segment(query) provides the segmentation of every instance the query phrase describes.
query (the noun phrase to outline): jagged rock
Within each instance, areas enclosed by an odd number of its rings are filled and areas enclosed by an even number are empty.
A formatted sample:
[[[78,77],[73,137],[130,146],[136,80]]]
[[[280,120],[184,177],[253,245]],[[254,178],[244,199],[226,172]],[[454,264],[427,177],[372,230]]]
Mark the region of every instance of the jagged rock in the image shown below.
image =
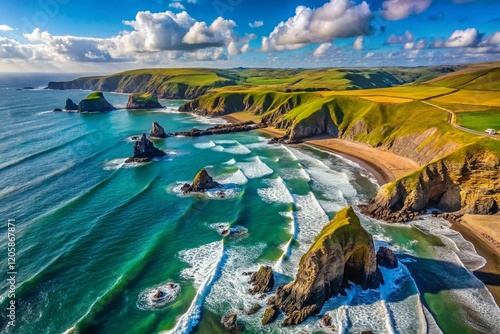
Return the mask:
[[[271,267],[267,266],[261,266],[258,272],[253,273],[249,281],[253,286],[249,291],[252,295],[265,293],[271,291],[274,286],[274,273]]]
[[[222,124],[209,128],[205,130],[201,130],[194,127],[191,131],[183,132],[169,133],[168,136],[176,136],[193,137],[197,137],[209,135],[224,134],[249,131],[261,128],[263,125],[254,123],[253,121],[244,122],[233,124]]]
[[[323,326],[330,329],[335,330],[335,325],[331,322],[333,322],[332,317],[331,318],[330,314],[327,314],[321,318],[321,322]]]
[[[229,333],[235,333],[242,330],[243,329],[242,325],[238,323],[236,314],[228,314],[230,315],[226,315],[221,318],[221,324],[223,325],[225,329],[229,331]]]
[[[279,315],[279,311],[278,307],[274,306],[271,306],[265,310],[264,315],[262,321],[261,320],[262,325],[266,325],[270,323],[274,322]]]
[[[166,156],[165,152],[155,147],[153,143],[147,138],[145,133],[143,133],[139,140],[134,143],[134,155],[126,160],[127,163],[134,162],[148,162],[155,158],[160,157]]]
[[[165,132],[163,127],[156,122],[154,122],[152,126],[152,130],[150,132],[150,137],[159,138],[167,138],[167,136]]]
[[[301,258],[298,271],[294,281],[277,289],[273,304],[280,308],[287,316],[282,326],[296,325],[302,322],[310,316],[318,313],[326,301],[341,292],[348,281],[361,285],[363,289],[378,288],[382,278],[381,273],[377,266],[376,257],[372,236],[362,227],[358,218],[351,206],[339,211],[331,222],[325,226],[307,253]]]
[[[376,255],[377,261],[377,265],[380,266],[390,269],[393,269],[398,267],[398,261],[396,256],[391,249],[384,247],[380,247]]]
[[[103,112],[107,111],[116,110],[116,108],[107,101],[104,96],[102,92],[98,91],[99,92],[94,92],[90,94],[78,104],[78,112],[82,113],[87,112]]]
[[[253,305],[247,313],[247,315],[252,315],[256,313],[262,308],[260,304],[257,303]]]
[[[73,111],[78,110],[78,105],[74,103],[71,99],[68,98],[66,101],[66,103],[64,109],[68,111]]]
[[[163,108],[163,107],[158,101],[157,97],[154,96],[146,93],[147,94],[138,95],[140,94],[134,94],[130,95],[127,104],[126,109],[154,109]]]
[[[58,108],[56,108],[52,111],[55,112],[62,112],[62,109]]]
[[[213,181],[212,177],[209,176],[208,172],[203,168],[195,177],[192,184],[185,184],[181,189],[183,193],[202,192],[210,189],[222,187],[219,183]]]

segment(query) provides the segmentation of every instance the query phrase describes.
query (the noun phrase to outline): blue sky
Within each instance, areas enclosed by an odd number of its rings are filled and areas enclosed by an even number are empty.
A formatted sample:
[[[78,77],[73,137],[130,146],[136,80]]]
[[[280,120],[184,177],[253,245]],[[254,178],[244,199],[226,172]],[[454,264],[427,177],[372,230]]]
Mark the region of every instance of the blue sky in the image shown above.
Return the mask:
[[[258,0],[85,0],[0,0],[0,72],[33,71],[106,72],[145,67],[346,67],[373,66],[419,66],[500,60],[500,0],[319,0],[262,1]]]

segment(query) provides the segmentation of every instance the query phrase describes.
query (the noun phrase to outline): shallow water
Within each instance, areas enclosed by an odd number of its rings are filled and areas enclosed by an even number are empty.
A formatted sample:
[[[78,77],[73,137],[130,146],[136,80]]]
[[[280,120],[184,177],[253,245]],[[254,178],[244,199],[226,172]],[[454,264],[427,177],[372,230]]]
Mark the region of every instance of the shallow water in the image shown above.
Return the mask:
[[[89,93],[82,91],[18,91],[5,86],[0,92],[0,148],[0,217],[16,219],[18,274],[16,300],[18,304],[16,333],[76,331],[82,333],[150,333],[163,332],[186,333],[214,333],[222,315],[235,311],[249,333],[311,333],[323,330],[314,317],[295,329],[280,329],[279,322],[263,328],[259,323],[264,309],[251,317],[242,313],[261,300],[248,294],[247,278],[241,272],[258,269],[262,265],[272,265],[276,271],[278,284],[288,283],[295,274],[298,262],[322,227],[343,207],[363,203],[376,193],[377,187],[372,176],[357,165],[336,156],[305,146],[267,145],[264,133],[254,132],[198,138],[174,138],[155,140],[155,144],[169,153],[167,158],[147,164],[126,165],[123,160],[133,153],[130,137],[149,130],[153,121],[157,121],[169,132],[207,127],[224,121],[175,112],[181,101],[162,101],[168,108],[154,111],[117,111],[101,114],[52,113],[53,108],[62,107],[67,97],[77,101]],[[401,264],[397,270],[382,270],[386,284],[379,289],[366,291],[354,287],[343,297],[334,298],[325,305],[321,313],[331,313],[339,332],[352,333],[368,330],[378,333],[432,333],[442,331],[446,333],[499,333],[500,312],[488,291],[470,272],[485,263],[469,244],[445,222],[434,218],[425,218],[407,225],[388,225],[362,216],[364,227],[373,235],[377,246],[388,245],[398,253]],[[179,187],[204,167],[225,187],[226,199],[220,199],[213,193],[191,196],[180,195]],[[169,282],[181,284],[178,296],[161,307],[143,308],[138,301],[148,292]],[[111,104],[124,107],[126,95],[105,93]],[[236,237],[222,237],[220,225],[243,231]],[[4,310],[8,302],[6,281],[2,279],[0,304]],[[0,234],[0,245],[6,249],[6,229],[3,224]],[[7,261],[1,261],[0,271],[7,272]],[[14,107],[5,101],[18,101]]]

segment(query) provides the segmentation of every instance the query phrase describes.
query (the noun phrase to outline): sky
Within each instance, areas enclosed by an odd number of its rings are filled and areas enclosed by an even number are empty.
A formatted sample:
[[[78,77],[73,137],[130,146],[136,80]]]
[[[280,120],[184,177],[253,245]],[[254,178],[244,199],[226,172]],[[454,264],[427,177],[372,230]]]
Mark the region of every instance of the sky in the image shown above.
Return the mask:
[[[278,0],[23,0],[0,0],[0,72],[71,72],[108,73],[137,68],[176,67],[212,67],[223,68],[246,67],[363,67],[443,65],[500,60],[500,0]]]

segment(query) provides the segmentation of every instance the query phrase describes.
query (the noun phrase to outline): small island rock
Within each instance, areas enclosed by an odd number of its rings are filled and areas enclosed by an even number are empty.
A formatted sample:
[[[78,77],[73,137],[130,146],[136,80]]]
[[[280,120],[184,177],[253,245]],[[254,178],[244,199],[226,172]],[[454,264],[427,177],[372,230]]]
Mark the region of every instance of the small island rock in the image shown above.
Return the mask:
[[[166,138],[167,136],[165,132],[163,127],[156,122],[154,122],[152,126],[152,130],[150,132],[150,137],[157,138]]]
[[[166,156],[165,152],[155,147],[153,143],[147,138],[145,133],[143,133],[139,140],[134,143],[134,155],[126,160],[127,163],[134,162],[148,162],[155,158],[160,157]]]
[[[144,94],[140,95],[138,94],[134,94],[130,95],[127,104],[126,109],[152,109],[163,108],[163,107],[158,101],[157,97],[150,95],[152,94]]]
[[[377,261],[378,266],[381,266],[389,269],[393,269],[398,267],[398,261],[395,255],[391,249],[384,247],[380,247],[376,255]]]
[[[90,94],[78,104],[78,112],[82,113],[87,112],[103,112],[107,111],[116,110],[116,108],[107,101],[104,96],[103,93],[98,91],[99,92],[94,92]]]
[[[78,105],[73,102],[69,97],[66,101],[66,103],[64,109],[68,111],[74,111],[78,110]]]
[[[209,176],[208,172],[203,168],[196,176],[193,181],[191,185],[186,183],[181,189],[183,193],[202,192],[210,189],[222,187],[219,183],[213,181],[212,177]]]

